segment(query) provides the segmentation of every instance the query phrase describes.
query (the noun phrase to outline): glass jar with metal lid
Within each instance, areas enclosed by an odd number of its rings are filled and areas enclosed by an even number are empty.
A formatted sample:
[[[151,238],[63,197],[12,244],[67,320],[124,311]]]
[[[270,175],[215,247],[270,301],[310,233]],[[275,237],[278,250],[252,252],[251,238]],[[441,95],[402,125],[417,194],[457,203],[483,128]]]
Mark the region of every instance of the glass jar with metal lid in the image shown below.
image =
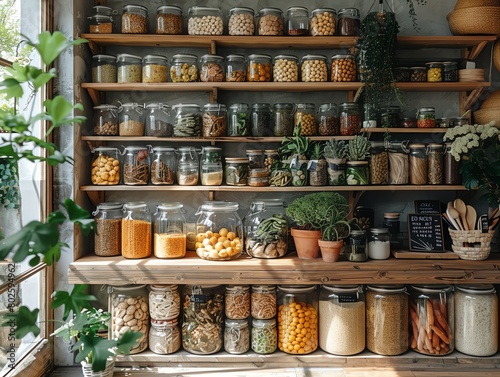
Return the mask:
[[[272,110],[273,126],[273,132],[274,136],[290,136],[293,134],[294,124],[294,113],[296,108],[293,103],[275,103]]]
[[[181,258],[186,255],[186,236],[184,233],[184,225],[186,221],[184,215],[183,204],[178,202],[167,203],[159,204],[153,217],[154,221],[154,253],[155,257],[164,259]]]
[[[214,163],[202,163],[200,168],[201,184],[204,186],[218,186],[222,184],[223,178],[223,168],[221,162]]]
[[[388,145],[389,157],[389,184],[408,184],[409,178],[409,160],[408,155],[409,151],[408,144],[408,140],[403,142],[392,142]]]
[[[279,156],[278,151],[277,149],[267,149],[269,150],[264,150],[264,168],[271,170],[273,166],[273,164],[279,160]]]
[[[443,64],[438,62],[428,62],[430,63],[426,63],[426,67],[427,81],[430,82],[439,82],[443,81]]]
[[[225,314],[227,318],[236,320],[247,319],[250,315],[251,307],[250,302],[251,298],[249,285],[226,285],[225,298]]]
[[[235,319],[225,318],[224,341],[224,350],[230,354],[242,354],[247,352],[250,348],[250,331],[249,324],[247,319]]]
[[[390,240],[390,234],[388,228],[372,228],[368,231],[370,232],[368,239],[368,257],[371,259],[381,260],[389,258],[391,253]]]
[[[420,128],[433,128],[436,126],[435,115],[435,108],[433,107],[427,107],[425,108],[421,108],[418,110],[417,117],[417,127]]]
[[[388,106],[385,110],[381,115],[381,126],[385,128],[395,128],[399,127],[400,123],[400,116],[401,110],[399,106]]]
[[[181,333],[177,319],[175,319],[168,321],[151,319],[151,323],[149,333],[149,349],[154,353],[162,355],[171,354],[177,352],[181,346]]]
[[[118,148],[112,147],[98,147],[91,150],[94,155],[92,163],[91,178],[92,185],[116,185],[120,183],[120,174],[121,170],[120,155]]]
[[[310,34],[313,36],[332,36],[336,34],[336,13],[335,9],[329,8],[319,8],[311,11],[310,28]]]
[[[148,33],[148,10],[146,6],[128,4],[123,6],[123,11],[121,21],[121,33],[126,34],[144,34]]]
[[[117,83],[140,83],[142,79],[142,58],[138,56],[130,54],[117,54]]]
[[[461,178],[459,170],[460,168],[460,162],[456,160],[454,156],[451,155],[451,143],[445,143],[444,166],[444,184],[451,185],[457,185],[461,183]]]
[[[173,127],[171,119],[171,115],[170,106],[165,103],[150,103],[145,106],[145,136],[164,137],[171,137],[173,133]]]
[[[411,292],[410,313],[412,334],[411,339],[411,349],[417,352],[428,355],[445,355],[454,351],[454,300],[453,287],[448,285],[416,285],[411,287]]]
[[[174,184],[175,180],[176,164],[176,160],[175,149],[171,147],[156,146],[152,148],[152,153],[153,155],[151,165],[151,183],[155,185],[170,185]]]
[[[94,34],[109,34],[113,33],[113,17],[110,15],[95,14],[87,18],[90,20],[89,25],[89,33]]]
[[[376,184],[374,185],[384,184],[388,184],[389,167],[388,158],[388,154],[385,143],[384,141],[371,141],[370,154],[369,168],[370,184]]]
[[[349,241],[347,246],[346,253],[347,260],[355,262],[363,262],[368,259],[367,242],[366,232],[363,230],[351,230],[349,238]]]
[[[333,103],[325,103],[320,106],[318,112],[318,134],[321,136],[334,136],[340,134],[339,123],[338,106]]]
[[[246,155],[248,159],[249,165],[249,169],[256,169],[263,168],[264,166],[264,155],[263,150],[255,149],[250,149],[246,150]]]
[[[193,6],[188,9],[188,35],[222,35],[224,31],[222,12],[219,8],[200,6]]]
[[[273,60],[273,82],[298,82],[298,58],[293,55],[276,55]]]
[[[322,55],[314,55],[310,54],[305,56],[301,59],[301,82],[328,82],[328,73],[327,60],[326,56]]]
[[[139,146],[128,146],[124,148],[123,155],[123,183],[127,185],[146,185],[149,181],[149,169],[150,165],[149,158],[149,152],[147,147]]]
[[[247,103],[237,103],[230,105],[227,114],[227,136],[246,136],[249,134],[250,122],[250,109]]]
[[[247,81],[252,82],[267,82],[271,81],[272,67],[272,58],[270,55],[262,54],[252,54],[247,57]]]
[[[426,148],[425,144],[419,143],[413,143],[409,145],[410,149],[409,161],[410,173],[410,184],[417,185],[423,185],[427,184],[428,174],[428,161],[426,152]]]
[[[252,8],[244,7],[234,7],[229,10],[228,31],[228,35],[242,35],[249,36],[254,35],[255,28],[254,21],[254,11]]]
[[[173,137],[197,137],[201,136],[202,128],[202,118],[200,106],[196,104],[175,104],[172,108],[174,114],[173,127]]]
[[[199,74],[197,64],[198,59],[196,55],[188,54],[175,54],[172,58],[170,69],[170,77],[172,82],[194,82],[198,81],[198,76]]]
[[[361,130],[362,121],[361,118],[361,113],[358,103],[348,102],[346,103],[341,103],[339,106],[340,132],[341,136],[352,136],[358,134]]]
[[[119,114],[119,136],[144,136],[144,130],[145,126],[143,114],[144,110],[143,106],[136,103],[123,103],[118,110]]]
[[[292,36],[300,36],[309,34],[309,13],[307,7],[297,6],[292,6],[287,9],[286,16],[286,27],[287,35]]]
[[[107,6],[99,5],[97,5],[92,7],[92,14],[97,15],[105,15],[107,16],[116,15],[118,12],[112,8]]]
[[[353,82],[357,80],[357,70],[356,61],[353,55],[334,55],[331,59],[331,82]]]
[[[94,251],[96,255],[105,257],[110,256],[119,256],[121,253],[121,225],[123,204],[118,202],[106,202],[98,205],[93,214],[95,222],[94,247]]]
[[[163,321],[167,321],[179,318],[181,306],[180,303],[181,297],[178,289],[178,285],[161,285],[155,284],[149,286],[149,312],[152,320]]]
[[[447,61],[442,63],[443,67],[443,75],[442,77],[444,82],[454,82],[458,81],[458,66],[457,62],[451,61]]]
[[[274,318],[268,319],[259,319],[254,317],[252,320],[251,341],[251,348],[255,353],[260,354],[270,354],[275,352],[277,348],[277,338],[276,321]]]
[[[227,124],[226,107],[224,104],[216,103],[210,103],[203,106],[203,112],[202,119],[203,123],[202,130],[202,137],[221,137],[227,135]]]
[[[428,183],[434,185],[439,185],[443,184],[443,163],[444,155],[443,144],[439,143],[429,143],[426,150],[427,154],[428,166]]]
[[[335,285],[322,285],[319,295],[319,347],[324,351],[332,354],[341,355],[353,355],[362,352],[365,347],[365,300],[362,286],[354,285],[347,285],[343,286]]]
[[[202,164],[219,163],[222,161],[222,149],[218,147],[207,146],[203,146],[201,150],[201,156],[200,161]]]
[[[297,128],[300,126],[300,131],[299,135],[304,136],[315,136],[317,133],[317,127],[315,115],[315,105],[312,103],[300,103],[296,105],[296,110],[294,114],[294,127]]]
[[[259,10],[256,16],[257,20],[257,35],[279,36],[284,35],[284,22],[283,13],[281,9],[272,7],[267,7]]]
[[[183,16],[181,7],[170,5],[164,5],[158,7],[156,13],[156,34],[177,35],[182,34],[183,24]]]
[[[249,167],[249,162],[248,158],[225,158],[225,170],[226,184],[232,186],[244,186],[247,184],[247,180]]]
[[[342,36],[355,36],[359,35],[360,21],[360,14],[358,9],[354,8],[343,8],[338,11],[337,31],[337,35]]]
[[[427,81],[427,77],[426,68],[424,67],[410,67],[410,81],[413,82],[423,82]]]
[[[226,76],[225,81],[230,82],[242,82],[246,81],[247,74],[246,57],[240,54],[233,54],[226,56],[225,60],[226,64],[225,68]]]
[[[276,285],[252,285],[251,300],[251,316],[255,319],[270,319],[275,317],[277,312],[276,295]]]
[[[177,156],[177,181],[179,185],[198,185],[198,170],[199,166],[198,153],[194,147],[181,147],[176,150]]]
[[[398,235],[400,231],[400,215],[399,213],[391,212],[387,212],[382,216],[384,216],[383,223],[383,227],[388,229],[389,233],[392,238],[396,238]]]
[[[441,128],[448,128],[453,125],[453,119],[448,118],[444,117],[446,118],[437,118],[435,121],[436,127]]]
[[[346,168],[346,181],[347,185],[368,185],[370,182],[370,174],[369,170],[368,161],[347,161]]]
[[[123,207],[122,228],[122,256],[131,259],[148,258],[151,254],[151,235],[152,231],[151,226],[151,217],[148,206],[145,202],[126,202]]]
[[[104,105],[94,106],[94,126],[93,131],[94,135],[99,136],[118,136],[118,110],[117,106],[105,104]]]
[[[101,54],[92,56],[92,83],[117,83],[117,78],[116,57],[111,55],[106,55]]]
[[[168,74],[168,69],[167,67],[168,61],[166,57],[157,55],[148,55],[143,58],[142,63],[142,83],[158,83],[167,82]]]
[[[269,136],[272,135],[271,124],[271,108],[269,103],[256,103],[252,105],[251,116],[251,135],[255,137]]]
[[[199,60],[199,74],[201,82],[222,82],[225,80],[224,65],[224,57],[212,54],[206,54],[201,56]]]

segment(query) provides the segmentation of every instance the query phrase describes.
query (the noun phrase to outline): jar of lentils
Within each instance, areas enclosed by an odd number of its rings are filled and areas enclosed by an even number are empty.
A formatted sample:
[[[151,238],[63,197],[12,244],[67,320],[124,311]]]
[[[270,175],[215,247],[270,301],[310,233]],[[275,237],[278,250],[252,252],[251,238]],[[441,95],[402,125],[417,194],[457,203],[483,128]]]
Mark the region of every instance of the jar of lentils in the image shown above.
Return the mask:
[[[144,136],[144,129],[145,127],[143,106],[136,103],[123,103],[119,109],[119,136]]]
[[[237,103],[230,105],[227,114],[227,136],[245,136],[249,135],[250,119],[250,112],[248,104],[244,103]]]
[[[248,56],[247,75],[247,81],[252,82],[266,82],[271,81],[272,64],[272,60],[271,56],[264,54],[253,54]]]
[[[273,106],[273,132],[274,136],[290,136],[293,134],[294,124],[294,119],[295,105],[291,103],[275,103]]]
[[[145,6],[137,5],[130,5],[132,4],[123,6],[122,20],[121,33],[126,34],[146,34],[148,31],[148,10]]]
[[[149,209],[145,202],[129,202],[124,204],[122,222],[122,257],[130,259],[136,259],[147,258],[151,256],[151,235],[152,231],[151,226],[151,217]]]
[[[332,36],[336,34],[336,13],[335,9],[329,8],[319,8],[311,11],[310,30],[310,34],[313,36]]]
[[[273,61],[273,82],[298,82],[298,57],[291,55],[277,55]]]
[[[90,22],[89,27],[89,32],[93,34],[109,34],[113,33],[113,17],[110,15],[106,15],[96,14],[89,17]]]
[[[182,9],[177,6],[173,6],[166,5],[157,7],[156,18],[156,34],[177,35],[182,34],[183,24],[183,20]]]
[[[260,10],[257,15],[257,34],[262,36],[266,35],[273,36],[279,36],[284,35],[284,22],[283,13],[281,9],[272,7],[267,7]]]
[[[92,58],[92,82],[97,83],[117,83],[117,78],[116,57],[111,55],[101,55],[94,55]]]
[[[387,184],[388,182],[389,165],[388,160],[388,153],[386,149],[384,141],[371,141],[370,156],[370,162],[369,166],[370,170],[370,184],[376,185],[383,184]]]
[[[360,21],[360,14],[358,9],[354,8],[343,8],[338,11],[337,35],[342,36],[355,36],[359,35]]]
[[[360,109],[358,104],[353,102],[341,103],[339,107],[340,129],[340,134],[343,136],[352,136],[358,134],[361,130],[361,125],[362,125]]]
[[[324,103],[319,107],[318,118],[318,134],[321,136],[332,136],[339,135],[340,131],[339,127],[339,123],[338,108],[336,104],[332,103]]]
[[[258,354],[270,354],[275,352],[277,348],[277,338],[276,321],[274,318],[268,319],[259,319],[254,317],[252,321],[251,342],[251,347],[254,352]]]
[[[118,54],[117,57],[117,83],[140,83],[142,79],[142,58],[138,56],[129,54]]]
[[[157,55],[148,55],[143,58],[142,63],[142,83],[156,83],[167,82],[168,72],[167,65],[168,61],[166,57]]]
[[[105,257],[110,256],[119,256],[121,253],[121,224],[123,203],[115,202],[106,202],[98,205],[93,214],[95,221],[94,251],[96,255]]]
[[[287,35],[292,36],[301,36],[309,34],[309,16],[308,9],[304,7],[300,6],[292,6],[287,9],[286,17],[287,23]]]
[[[255,30],[254,19],[254,13],[253,9],[246,7],[235,7],[230,9],[229,13],[228,28],[228,35],[253,35]]]
[[[116,185],[120,183],[120,153],[117,147],[97,147],[91,151],[94,155],[92,163],[91,178],[92,184],[99,185]]]
[[[239,54],[232,54],[225,57],[226,65],[225,69],[226,75],[226,82],[242,82],[246,81],[247,72],[246,61],[246,56]]]
[[[149,334],[149,349],[154,353],[162,355],[171,354],[177,352],[181,346],[181,334],[177,318],[169,321],[157,320],[151,319],[151,324]]]
[[[328,75],[327,58],[322,55],[307,55],[302,58],[301,63],[301,78],[302,82],[324,82],[328,81]]]
[[[172,58],[170,69],[170,76],[172,82],[196,82],[198,79],[197,56],[190,54],[175,54]]]
[[[93,131],[94,135],[99,136],[118,136],[118,108],[113,105],[109,105],[105,104],[105,105],[94,106],[94,127]]]
[[[296,111],[294,115],[294,127],[297,128],[300,126],[300,135],[305,136],[314,136],[317,132],[317,128],[315,114],[315,105],[312,103],[302,103],[297,105]]]
[[[200,6],[194,6],[189,8],[188,13],[188,35],[222,35],[224,31],[222,13],[220,9]]]
[[[331,60],[331,82],[351,82],[356,81],[357,77],[357,73],[356,62],[354,56],[350,55],[334,55]]]

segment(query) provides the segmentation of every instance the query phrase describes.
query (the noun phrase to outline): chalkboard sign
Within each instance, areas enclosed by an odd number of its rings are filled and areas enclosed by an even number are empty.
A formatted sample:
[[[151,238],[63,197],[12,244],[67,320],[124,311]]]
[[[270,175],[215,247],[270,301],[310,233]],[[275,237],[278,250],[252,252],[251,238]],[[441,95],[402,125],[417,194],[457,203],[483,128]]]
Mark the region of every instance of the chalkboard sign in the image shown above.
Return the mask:
[[[409,248],[411,251],[432,252],[443,252],[444,248],[443,231],[441,214],[409,214],[408,217]]]
[[[440,201],[438,200],[415,200],[415,212],[419,214],[441,214],[441,208]]]

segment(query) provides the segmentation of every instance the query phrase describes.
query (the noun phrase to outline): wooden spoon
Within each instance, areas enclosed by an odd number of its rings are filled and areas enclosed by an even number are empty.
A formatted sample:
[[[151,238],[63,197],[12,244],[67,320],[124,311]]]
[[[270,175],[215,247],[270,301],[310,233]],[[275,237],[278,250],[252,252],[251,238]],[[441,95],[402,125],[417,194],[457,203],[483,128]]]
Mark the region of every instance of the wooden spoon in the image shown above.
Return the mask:
[[[463,227],[463,230],[469,230],[469,228],[466,217],[467,208],[464,202],[460,199],[456,199],[454,202],[454,207],[458,212],[460,216]]]
[[[464,230],[460,222],[460,215],[456,209],[453,206],[452,202],[448,202],[447,208],[446,212],[450,219],[450,220],[457,230]]]
[[[467,209],[466,214],[466,218],[469,230],[475,230],[476,226],[477,214],[475,208],[470,205],[467,205],[466,208]]]

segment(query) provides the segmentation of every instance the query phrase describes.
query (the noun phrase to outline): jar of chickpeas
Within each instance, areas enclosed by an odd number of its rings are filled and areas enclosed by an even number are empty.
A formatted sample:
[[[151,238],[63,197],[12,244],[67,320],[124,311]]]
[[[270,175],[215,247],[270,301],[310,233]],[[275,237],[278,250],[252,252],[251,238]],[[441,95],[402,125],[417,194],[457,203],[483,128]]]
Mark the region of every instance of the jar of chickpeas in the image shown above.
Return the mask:
[[[328,81],[328,77],[327,58],[322,55],[307,55],[302,58],[301,65],[301,78],[302,82],[324,82]]]
[[[253,35],[255,30],[254,21],[254,12],[252,8],[244,7],[235,7],[230,9],[229,13],[228,28],[228,35]]]
[[[315,116],[315,105],[311,103],[304,103],[300,104],[297,104],[297,108],[294,117],[294,123],[295,128],[301,127],[300,131],[300,135],[305,136],[314,136],[317,132],[317,128]]]
[[[92,164],[91,180],[93,185],[117,185],[120,181],[120,153],[117,147],[97,147],[92,152],[94,156]]]
[[[283,13],[281,9],[272,7],[267,7],[260,10],[257,15],[257,35],[279,36],[284,34],[284,22]]]
[[[329,8],[319,8],[311,11],[310,30],[310,34],[313,36],[332,36],[336,34],[336,13],[335,9]]]
[[[428,62],[430,63],[426,63],[427,79],[428,82],[441,82],[442,80],[443,63],[434,62]]]
[[[298,57],[291,55],[278,55],[274,58],[273,65],[273,82],[298,82]]]
[[[247,75],[247,81],[252,82],[266,82],[271,81],[271,64],[272,60],[271,56],[264,54],[253,54],[248,56]]]
[[[356,81],[357,75],[356,62],[354,56],[350,55],[334,55],[331,60],[331,82],[351,82]]]

